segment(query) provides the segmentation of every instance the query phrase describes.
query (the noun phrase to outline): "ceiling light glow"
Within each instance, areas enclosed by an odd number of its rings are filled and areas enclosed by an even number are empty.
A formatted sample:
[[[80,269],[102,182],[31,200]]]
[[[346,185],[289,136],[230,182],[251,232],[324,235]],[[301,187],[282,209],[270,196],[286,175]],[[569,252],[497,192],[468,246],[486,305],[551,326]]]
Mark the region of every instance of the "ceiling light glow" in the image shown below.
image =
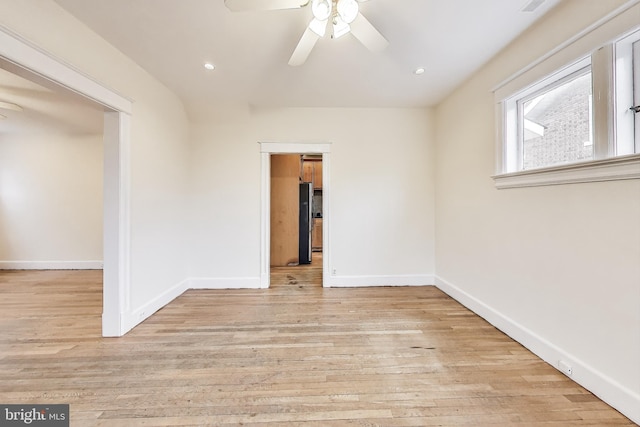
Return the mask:
[[[205,64],[204,62],[204,68],[208,70],[213,70],[215,69],[215,65],[211,64],[213,63],[206,62]]]
[[[414,70],[414,74],[419,75],[420,75],[424,74],[426,70],[425,69],[424,67],[420,67]]]

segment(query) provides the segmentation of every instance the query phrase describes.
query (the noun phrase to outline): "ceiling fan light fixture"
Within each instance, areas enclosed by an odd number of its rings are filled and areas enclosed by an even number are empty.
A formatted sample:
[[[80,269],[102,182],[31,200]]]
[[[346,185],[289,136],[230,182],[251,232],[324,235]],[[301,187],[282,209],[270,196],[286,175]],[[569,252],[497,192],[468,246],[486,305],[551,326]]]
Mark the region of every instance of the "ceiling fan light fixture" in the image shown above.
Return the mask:
[[[327,21],[323,21],[319,20],[315,17],[310,23],[308,27],[312,31],[317,35],[320,37],[324,37],[326,33],[326,29]]]
[[[345,22],[344,22],[339,16],[334,19],[333,24],[333,31],[332,38],[336,39],[350,32],[351,29],[349,24]]]
[[[358,16],[359,10],[358,2],[355,0],[338,0],[336,7],[339,17],[347,24],[351,24],[356,18]]]
[[[332,0],[312,0],[311,7],[313,15],[315,19],[320,21],[324,21],[328,20],[332,13]]]

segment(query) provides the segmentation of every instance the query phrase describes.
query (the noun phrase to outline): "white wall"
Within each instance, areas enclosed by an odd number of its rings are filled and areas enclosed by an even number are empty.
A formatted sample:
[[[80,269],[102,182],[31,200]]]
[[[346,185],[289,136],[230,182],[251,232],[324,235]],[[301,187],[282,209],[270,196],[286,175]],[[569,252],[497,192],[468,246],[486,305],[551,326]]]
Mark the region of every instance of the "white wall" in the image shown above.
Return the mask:
[[[640,180],[501,190],[496,190],[493,181],[495,152],[493,87],[623,2],[619,1],[582,0],[566,2],[492,60],[437,108],[436,268],[439,285],[536,352],[556,367],[561,359],[573,364],[573,378],[638,422],[640,413]],[[640,18],[639,8],[635,7],[630,12]]]
[[[102,135],[75,135],[51,128],[39,128],[34,124],[25,132],[4,134],[0,135],[0,268],[101,268],[102,254],[102,188],[103,172]]]
[[[0,2],[0,23],[50,53],[75,67],[108,87],[133,100],[133,109],[131,125],[131,278],[131,293],[126,297],[129,305],[126,315],[136,311],[139,316],[138,321],[151,314],[163,300],[163,296],[186,278],[185,221],[186,215],[185,198],[188,150],[188,125],[183,106],[177,96],[124,55],[111,46],[51,0],[11,0]]]
[[[494,169],[493,86],[602,15],[621,1],[582,0],[568,2],[492,61],[433,112],[428,110],[321,109],[253,110],[192,126],[191,138],[182,104],[171,92],[50,0],[13,0],[0,2],[0,23],[133,100],[131,171],[132,246],[130,311],[152,307],[187,277],[259,277],[260,163],[258,141],[332,142],[331,263],[341,277],[414,275],[419,277],[434,274],[434,240],[437,252],[436,267],[442,287],[454,291],[481,310],[514,328],[515,333],[574,362],[575,377],[593,385],[590,389],[620,407],[640,396],[640,262],[640,183],[633,181],[496,191],[490,176]],[[638,412],[625,411],[639,421]],[[437,227],[434,231],[434,194]],[[433,147],[437,139],[437,159]]]
[[[347,282],[363,277],[384,277],[391,282],[399,276],[409,276],[430,285],[434,269],[434,145],[432,111],[420,109],[253,109],[201,124],[194,124],[192,130],[193,215],[191,276],[213,278],[237,277],[260,278],[260,142],[331,142],[331,214],[329,218],[331,234],[330,265],[336,272],[335,279]]]

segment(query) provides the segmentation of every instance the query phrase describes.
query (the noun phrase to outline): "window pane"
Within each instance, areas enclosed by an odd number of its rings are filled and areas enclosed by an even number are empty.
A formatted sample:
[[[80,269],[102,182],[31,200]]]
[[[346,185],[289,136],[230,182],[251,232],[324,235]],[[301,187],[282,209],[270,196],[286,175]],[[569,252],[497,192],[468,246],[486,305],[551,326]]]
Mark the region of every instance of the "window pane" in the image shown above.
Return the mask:
[[[591,73],[588,72],[563,83],[552,89],[537,95],[522,104],[522,146],[523,170],[593,159],[593,144],[591,118]]]

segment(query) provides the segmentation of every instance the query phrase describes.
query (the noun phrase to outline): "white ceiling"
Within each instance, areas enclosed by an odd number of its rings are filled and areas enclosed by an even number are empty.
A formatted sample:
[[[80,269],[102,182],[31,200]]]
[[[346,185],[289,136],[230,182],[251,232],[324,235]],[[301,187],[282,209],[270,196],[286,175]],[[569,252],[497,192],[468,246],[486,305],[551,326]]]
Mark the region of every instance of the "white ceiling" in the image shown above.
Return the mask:
[[[161,81],[181,98],[192,118],[204,110],[234,107],[419,107],[435,105],[496,53],[561,0],[547,0],[534,12],[520,12],[530,0],[371,0],[361,4],[361,13],[389,40],[390,46],[381,53],[371,53],[351,35],[334,40],[327,36],[319,41],[304,66],[292,67],[286,64],[312,16],[308,6],[303,9],[233,13],[224,6],[223,0],[54,0]],[[100,115],[95,106],[71,105],[79,100],[65,97],[54,100],[56,92],[21,81],[6,71],[0,74],[0,99],[23,104],[27,112],[16,119],[2,121],[3,131],[18,125],[20,120],[35,119],[49,123],[61,120],[62,126],[77,126],[84,121],[88,127],[97,128]],[[73,124],[62,117],[60,105],[82,108],[87,117]],[[207,72],[202,65],[208,61],[215,63],[217,70]],[[426,72],[420,76],[412,74],[416,67],[426,67]],[[76,110],[67,117],[80,116],[81,110]]]
[[[62,6],[161,81],[182,99],[190,113],[204,107],[223,108],[234,106],[279,107],[421,107],[435,105],[515,37],[561,0],[546,0],[534,13],[520,12],[528,0],[372,0],[361,4],[361,12],[391,43],[383,53],[371,53],[351,35],[335,40],[327,36],[319,41],[306,63],[298,68],[286,64],[312,16],[308,6],[303,9],[233,13],[226,8],[223,0],[55,0]],[[218,67],[213,72],[203,69],[204,61],[212,61]],[[425,66],[426,72],[420,76],[413,75],[413,69]]]

